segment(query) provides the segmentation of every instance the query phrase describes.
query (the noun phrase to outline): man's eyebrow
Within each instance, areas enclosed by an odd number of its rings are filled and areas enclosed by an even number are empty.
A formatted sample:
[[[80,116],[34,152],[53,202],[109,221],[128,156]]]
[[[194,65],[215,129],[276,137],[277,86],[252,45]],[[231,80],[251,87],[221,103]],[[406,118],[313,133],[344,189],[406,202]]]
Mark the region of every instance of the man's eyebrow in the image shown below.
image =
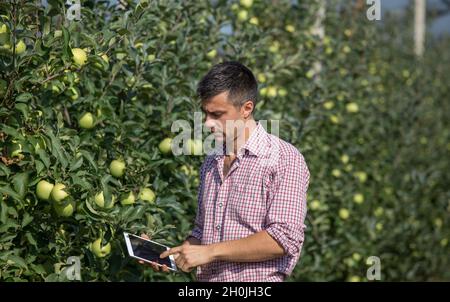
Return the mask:
[[[226,111],[219,110],[209,111],[205,109],[202,107],[201,108],[202,112],[207,113],[213,114],[211,113],[218,114],[222,114],[226,112]]]

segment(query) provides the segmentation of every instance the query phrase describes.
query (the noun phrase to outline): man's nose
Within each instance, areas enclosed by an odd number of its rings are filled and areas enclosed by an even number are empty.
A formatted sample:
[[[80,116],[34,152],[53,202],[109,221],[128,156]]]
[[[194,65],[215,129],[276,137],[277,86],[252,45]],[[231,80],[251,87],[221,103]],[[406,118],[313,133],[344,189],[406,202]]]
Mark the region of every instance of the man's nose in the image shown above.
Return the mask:
[[[212,127],[217,128],[216,121],[212,119],[207,116],[205,120],[205,121],[204,125],[209,129],[214,128]]]

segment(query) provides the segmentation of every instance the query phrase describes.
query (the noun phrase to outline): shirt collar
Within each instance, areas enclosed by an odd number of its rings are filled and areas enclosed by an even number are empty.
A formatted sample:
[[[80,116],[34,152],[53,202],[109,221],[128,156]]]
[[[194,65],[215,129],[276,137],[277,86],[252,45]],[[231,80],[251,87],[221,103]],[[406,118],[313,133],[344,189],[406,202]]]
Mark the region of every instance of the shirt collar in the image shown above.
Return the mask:
[[[256,121],[257,125],[250,136],[246,143],[242,146],[238,152],[238,156],[243,156],[248,149],[248,153],[252,155],[259,156],[264,152],[266,146],[267,138],[266,140],[267,133],[261,123],[257,122]],[[213,155],[216,160],[220,159],[226,153],[225,144],[221,144],[220,146],[213,151]]]

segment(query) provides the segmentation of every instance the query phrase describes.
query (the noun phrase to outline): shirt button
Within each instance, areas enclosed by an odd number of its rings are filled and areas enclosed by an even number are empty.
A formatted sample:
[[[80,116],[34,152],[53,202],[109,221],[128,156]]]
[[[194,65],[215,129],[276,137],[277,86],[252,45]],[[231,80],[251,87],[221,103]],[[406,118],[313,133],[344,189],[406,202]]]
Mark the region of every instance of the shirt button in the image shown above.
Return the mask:
[[[222,207],[223,205],[223,203],[221,201],[218,205],[220,206],[218,207]]]
[[[221,226],[220,224],[217,224],[216,227],[217,230],[220,230]]]

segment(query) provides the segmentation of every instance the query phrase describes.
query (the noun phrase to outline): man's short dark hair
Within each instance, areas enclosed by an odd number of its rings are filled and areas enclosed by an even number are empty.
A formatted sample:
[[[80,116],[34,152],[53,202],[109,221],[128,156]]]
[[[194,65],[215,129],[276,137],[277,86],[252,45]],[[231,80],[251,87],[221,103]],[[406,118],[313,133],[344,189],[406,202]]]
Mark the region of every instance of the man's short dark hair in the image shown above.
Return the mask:
[[[213,97],[223,92],[228,91],[228,99],[236,108],[242,106],[246,101],[251,100],[256,107],[257,99],[257,82],[252,72],[245,66],[238,62],[230,61],[228,62],[224,62],[213,66],[198,84],[197,93],[202,102],[210,100]]]

